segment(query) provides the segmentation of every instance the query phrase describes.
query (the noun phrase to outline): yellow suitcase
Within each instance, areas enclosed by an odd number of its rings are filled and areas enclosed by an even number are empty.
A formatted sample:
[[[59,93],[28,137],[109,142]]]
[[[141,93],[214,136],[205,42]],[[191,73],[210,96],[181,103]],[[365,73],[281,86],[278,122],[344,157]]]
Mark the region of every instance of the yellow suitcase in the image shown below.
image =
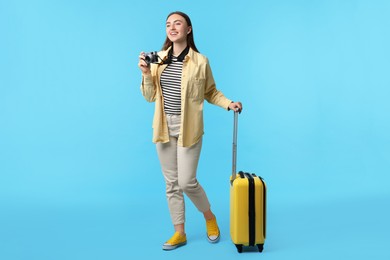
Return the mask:
[[[259,251],[262,252],[264,247],[264,243],[266,236],[266,185],[264,181],[261,177],[254,174],[245,173],[241,171],[236,175],[237,133],[237,112],[235,112],[234,121],[233,150],[233,171],[230,180],[230,232],[232,241],[236,246],[239,253],[243,251],[243,246],[257,246]]]

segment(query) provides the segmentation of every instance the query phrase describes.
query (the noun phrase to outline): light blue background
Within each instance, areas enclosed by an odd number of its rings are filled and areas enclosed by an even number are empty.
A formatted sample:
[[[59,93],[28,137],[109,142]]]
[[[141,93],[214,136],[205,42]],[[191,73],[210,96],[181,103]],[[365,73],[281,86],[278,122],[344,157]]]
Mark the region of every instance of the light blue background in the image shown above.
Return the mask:
[[[0,259],[9,260],[84,259],[211,259],[217,257],[225,259],[360,259],[390,259],[389,243],[390,157],[390,32],[390,2],[385,0],[349,0],[177,1],[44,1],[0,0]],[[137,66],[139,51],[160,50],[165,37],[165,19],[168,13],[179,9],[189,14],[192,20],[196,44],[201,52],[209,57],[217,85],[229,98],[242,101],[245,108],[239,119],[238,169],[254,172],[264,177],[268,185],[268,234],[264,253],[247,252],[239,256],[229,238],[229,177],[231,165],[232,114],[212,105],[205,105],[205,134],[198,178],[206,190],[221,227],[222,239],[218,245],[207,244],[203,219],[191,203],[187,203],[187,225],[188,245],[172,252],[161,251],[161,245],[172,233],[164,192],[165,188],[154,146],[151,141],[151,125],[154,105],[146,102],[140,94],[140,72]]]

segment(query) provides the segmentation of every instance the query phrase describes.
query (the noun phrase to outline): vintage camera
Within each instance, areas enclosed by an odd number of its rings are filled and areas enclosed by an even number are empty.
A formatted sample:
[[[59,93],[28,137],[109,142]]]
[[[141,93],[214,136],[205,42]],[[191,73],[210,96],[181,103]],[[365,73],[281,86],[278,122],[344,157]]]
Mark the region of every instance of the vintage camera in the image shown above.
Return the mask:
[[[148,52],[144,54],[145,56],[145,61],[148,65],[152,63],[158,63],[158,60],[159,56],[158,56],[156,51],[152,51],[154,52]]]

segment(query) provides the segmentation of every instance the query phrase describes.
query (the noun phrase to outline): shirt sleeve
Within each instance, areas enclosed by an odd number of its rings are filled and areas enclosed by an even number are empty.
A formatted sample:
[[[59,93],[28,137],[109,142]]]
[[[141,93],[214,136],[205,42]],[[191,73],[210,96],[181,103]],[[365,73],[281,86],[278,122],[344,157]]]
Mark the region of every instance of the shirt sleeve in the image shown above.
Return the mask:
[[[232,101],[224,96],[224,94],[216,88],[216,86],[208,60],[207,59],[206,66],[206,74],[205,72],[206,78],[205,95],[205,99],[210,103],[216,105],[217,105],[227,110],[229,105]]]
[[[154,83],[153,82],[153,76],[151,75],[146,75],[148,76],[142,75],[141,92],[145,99],[149,102],[154,102],[156,99],[156,87]]]

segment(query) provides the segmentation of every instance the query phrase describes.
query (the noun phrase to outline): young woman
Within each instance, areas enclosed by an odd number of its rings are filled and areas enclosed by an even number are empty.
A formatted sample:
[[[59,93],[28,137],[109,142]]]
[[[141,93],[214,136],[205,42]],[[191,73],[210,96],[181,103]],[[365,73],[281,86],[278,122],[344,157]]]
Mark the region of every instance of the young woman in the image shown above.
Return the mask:
[[[145,60],[145,53],[141,52],[138,65],[142,72],[141,93],[148,102],[155,102],[155,110],[153,124],[153,141],[156,145],[158,155],[166,184],[166,194],[171,217],[175,231],[174,235],[163,245],[163,250],[171,250],[186,244],[185,221],[185,209],[183,192],[187,195],[197,208],[203,214],[206,221],[207,240],[213,244],[219,241],[220,233],[215,216],[211,210],[209,201],[204,190],[197,180],[196,173],[202,145],[203,127],[203,107],[204,99],[227,110],[242,111],[242,103],[234,102],[226,98],[221,92],[217,90],[207,58],[199,53],[195,45],[192,25],[189,17],[181,12],[174,12],[168,15],[166,22],[166,38],[162,50],[157,54],[161,59],[160,64],[148,64]]]

